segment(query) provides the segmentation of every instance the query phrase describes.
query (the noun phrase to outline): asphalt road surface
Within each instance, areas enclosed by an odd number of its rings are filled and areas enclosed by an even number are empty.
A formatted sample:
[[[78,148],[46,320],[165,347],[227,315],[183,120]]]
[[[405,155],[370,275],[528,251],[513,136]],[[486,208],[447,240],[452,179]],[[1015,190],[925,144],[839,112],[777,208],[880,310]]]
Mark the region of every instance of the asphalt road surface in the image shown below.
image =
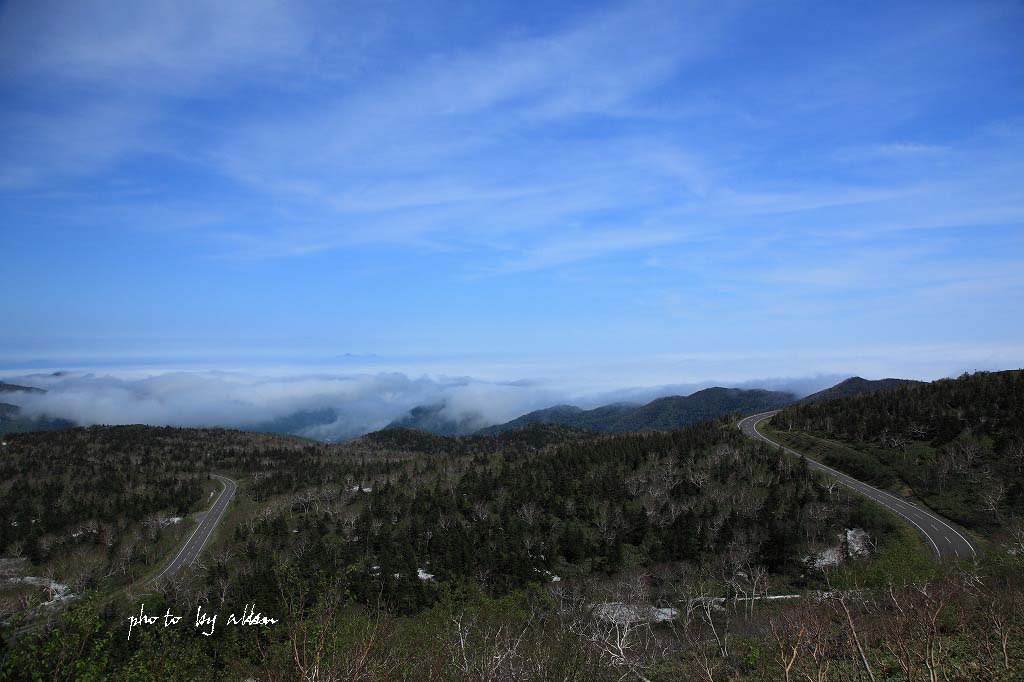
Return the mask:
[[[902,517],[916,528],[927,541],[939,559],[955,558],[964,559],[974,559],[977,555],[976,548],[966,535],[960,531],[950,522],[930,511],[887,492],[857,480],[848,475],[805,456],[770,439],[756,429],[758,423],[775,415],[778,409],[749,416],[741,420],[738,425],[742,432],[750,438],[763,441],[796,456],[804,458],[811,469],[821,471],[835,479],[841,484],[879,504]]]
[[[210,475],[221,482],[224,487],[214,503],[193,532],[174,559],[155,577],[149,582],[154,583],[164,578],[172,576],[179,571],[182,567],[192,565],[199,556],[212,533],[222,518],[236,491],[237,485],[236,481],[216,474]]]

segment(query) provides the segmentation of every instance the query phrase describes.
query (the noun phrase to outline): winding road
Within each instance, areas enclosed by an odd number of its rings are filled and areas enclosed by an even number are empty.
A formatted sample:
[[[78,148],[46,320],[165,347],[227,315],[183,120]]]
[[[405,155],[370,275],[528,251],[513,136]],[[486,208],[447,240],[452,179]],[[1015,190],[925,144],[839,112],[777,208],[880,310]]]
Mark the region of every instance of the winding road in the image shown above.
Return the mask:
[[[812,469],[822,472],[835,479],[841,484],[879,504],[903,518],[916,528],[929,543],[939,560],[951,558],[970,559],[977,558],[977,549],[970,539],[950,522],[930,511],[885,491],[862,482],[770,439],[757,430],[757,424],[777,414],[779,409],[749,416],[739,421],[738,427],[748,437],[765,442],[793,455],[804,459]]]
[[[202,551],[213,531],[221,520],[237,489],[237,482],[226,477],[215,474],[210,475],[221,482],[224,486],[216,500],[172,561],[156,576],[148,582],[155,583],[178,572],[182,567],[192,565],[196,560]]]

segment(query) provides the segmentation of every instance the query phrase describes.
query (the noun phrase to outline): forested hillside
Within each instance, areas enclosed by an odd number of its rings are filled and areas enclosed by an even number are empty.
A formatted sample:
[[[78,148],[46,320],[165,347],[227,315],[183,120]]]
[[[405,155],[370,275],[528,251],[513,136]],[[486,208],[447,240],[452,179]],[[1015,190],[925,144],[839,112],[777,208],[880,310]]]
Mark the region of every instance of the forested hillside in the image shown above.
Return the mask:
[[[44,389],[8,383],[0,381],[0,394],[7,393],[33,393],[38,394],[45,393]]]
[[[43,389],[4,382],[0,382],[0,435],[12,433],[70,428],[75,425],[68,420],[44,416],[34,417],[25,416],[18,405],[8,402],[4,402],[3,399],[11,400],[18,394],[39,394],[46,393]]]
[[[0,451],[0,551],[0,556],[14,560],[13,573],[47,575],[80,591],[130,584],[154,567],[191,524],[181,518],[208,506],[208,493],[220,487],[207,479],[211,470],[219,468],[252,472],[269,468],[286,461],[299,471],[308,442],[285,437],[227,431],[126,426],[82,428],[8,435]]]
[[[388,427],[397,427],[422,430],[441,435],[453,436],[470,434],[480,429],[482,425],[487,423],[478,413],[472,413],[455,418],[446,416],[444,403],[415,407],[405,415],[393,421]]]
[[[689,425],[735,413],[749,413],[778,408],[793,401],[794,395],[787,393],[754,389],[716,388],[703,389],[688,396],[673,396],[658,399],[644,405],[612,404],[586,411],[568,404],[529,413],[507,423],[482,429],[479,433],[498,433],[534,423],[561,424],[601,432],[619,433],[623,432],[678,429]]]
[[[253,511],[228,544],[253,556],[244,564],[258,576],[276,553],[307,542],[313,551],[303,570],[341,566],[357,569],[350,588],[367,597],[380,591],[409,609],[424,605],[423,583],[413,578],[420,568],[437,576],[437,582],[459,581],[483,574],[499,594],[555,574],[577,575],[714,555],[721,547],[739,543],[758,564],[776,572],[799,571],[803,554],[827,543],[860,512],[860,503],[827,504],[830,494],[806,469],[748,442],[725,422],[710,422],[681,431],[593,438],[561,426],[536,426],[502,435],[450,438],[401,429],[387,430],[338,446],[240,432],[139,427],[102,427],[10,436],[0,470],[4,488],[2,514],[12,522],[0,529],[0,552],[16,553],[43,567],[89,551],[102,559],[97,570],[116,564],[126,578],[143,574],[157,558],[146,545],[145,524],[183,515],[200,503],[200,487],[211,470],[249,479],[243,489]],[[251,590],[257,582],[253,574],[231,574]]]
[[[922,383],[914,380],[888,378],[879,380],[866,380],[860,377],[851,377],[833,386],[802,398],[799,402],[804,403],[815,403],[868,394]]]
[[[773,419],[772,426],[781,432],[800,432],[841,443],[848,448],[822,448],[828,463],[878,485],[893,487],[907,486],[933,508],[967,526],[987,531],[1003,526],[1010,517],[1024,515],[1024,372],[1018,371],[984,372],[923,384],[915,384],[873,394],[821,403],[788,406]]]

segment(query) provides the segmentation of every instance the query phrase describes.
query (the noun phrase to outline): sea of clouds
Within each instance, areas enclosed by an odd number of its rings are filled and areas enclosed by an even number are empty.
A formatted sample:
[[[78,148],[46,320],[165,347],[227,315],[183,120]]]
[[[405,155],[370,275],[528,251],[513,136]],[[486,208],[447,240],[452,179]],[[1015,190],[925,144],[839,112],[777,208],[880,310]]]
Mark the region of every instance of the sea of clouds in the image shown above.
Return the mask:
[[[537,380],[498,381],[434,375],[412,376],[398,372],[335,374],[265,374],[253,371],[184,370],[180,371],[109,373],[79,372],[35,373],[3,377],[5,382],[45,389],[46,393],[5,393],[1,400],[20,406],[23,416],[61,418],[79,425],[108,424],[135,424],[262,429],[278,420],[274,430],[281,430],[281,420],[294,426],[285,429],[303,436],[328,441],[343,440],[386,427],[418,406],[441,406],[438,417],[481,427],[505,422],[533,410],[567,403],[586,408],[613,402],[641,403],[666,395],[686,395],[716,383],[707,382],[583,393]],[[832,384],[841,377],[821,376],[807,379],[751,381],[730,385],[786,390],[802,395]],[[316,413],[316,417],[294,420],[295,414]]]

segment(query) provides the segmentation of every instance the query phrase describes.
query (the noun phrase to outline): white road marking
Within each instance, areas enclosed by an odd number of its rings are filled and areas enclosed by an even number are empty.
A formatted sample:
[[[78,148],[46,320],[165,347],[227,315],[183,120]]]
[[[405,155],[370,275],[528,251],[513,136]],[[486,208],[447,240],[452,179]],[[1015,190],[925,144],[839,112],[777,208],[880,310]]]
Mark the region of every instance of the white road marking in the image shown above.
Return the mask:
[[[212,473],[213,477],[221,481],[224,486],[213,507],[206,514],[201,522],[197,525],[192,534],[172,561],[155,577],[148,582],[156,582],[173,568],[176,570],[182,566],[175,567],[179,559],[183,557],[189,566],[193,563],[208,540],[213,530],[219,522],[221,513],[231,500],[225,497],[230,491],[232,497],[237,487],[236,482]],[[197,547],[194,542],[197,534],[204,526],[208,529],[202,541]]]

